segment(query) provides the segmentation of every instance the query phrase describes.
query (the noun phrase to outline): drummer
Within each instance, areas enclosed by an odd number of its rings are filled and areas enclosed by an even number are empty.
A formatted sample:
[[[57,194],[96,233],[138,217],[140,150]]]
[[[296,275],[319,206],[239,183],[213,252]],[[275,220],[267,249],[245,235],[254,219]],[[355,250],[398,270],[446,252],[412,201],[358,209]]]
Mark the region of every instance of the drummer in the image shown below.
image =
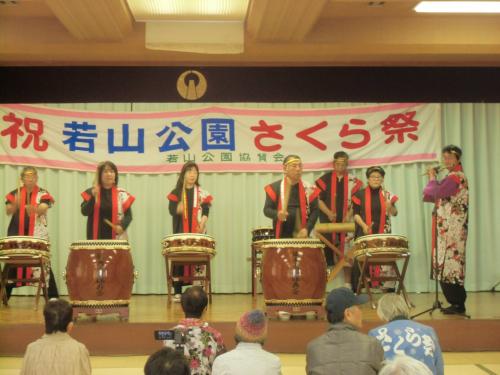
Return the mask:
[[[383,185],[385,173],[384,169],[379,166],[372,166],[367,169],[366,174],[368,181],[368,186],[360,190],[352,197],[355,226],[355,238],[365,235],[376,234],[391,233],[391,216],[396,216],[398,212],[395,204],[399,197],[384,189]],[[379,266],[369,272],[373,273],[379,277],[381,271]],[[357,284],[356,276],[353,275],[353,287]],[[391,287],[388,282],[385,287]],[[353,270],[357,270],[356,266]],[[373,283],[372,286],[377,286]]]
[[[199,178],[199,167],[194,161],[187,161],[182,168],[176,186],[167,197],[169,201],[169,211],[172,217],[174,234],[185,233],[198,233],[202,234],[206,233],[206,229],[211,203],[213,199],[210,193],[200,187]],[[177,277],[189,274],[193,271],[187,266],[179,266],[173,268],[173,276]],[[174,301],[179,302],[182,292],[182,286],[187,284],[180,281],[174,281]]]
[[[42,188],[37,185],[38,175],[36,168],[31,166],[22,168],[19,184],[17,189],[10,192],[6,197],[6,212],[11,218],[8,228],[7,236],[31,236],[48,240],[49,238],[47,223],[47,212],[54,202],[53,198],[48,191]],[[9,269],[9,278],[31,278],[32,268],[21,267]],[[50,270],[48,294],[48,298],[58,298],[58,292],[54,276],[52,270]],[[9,298],[14,287],[26,285],[18,282],[16,285],[10,284],[6,285],[7,298]]]
[[[88,217],[87,222],[87,240],[109,239],[128,240],[126,231],[132,220],[132,213],[131,206],[136,198],[123,189],[118,187],[118,171],[116,165],[110,161],[105,161],[98,164],[94,186],[81,193],[83,200],[81,204],[81,211],[83,215]]]
[[[333,157],[333,170],[323,175],[315,181],[321,191],[318,202],[320,211],[319,218],[321,223],[342,223],[352,221],[352,205],[351,201],[352,197],[363,185],[362,181],[348,172],[347,168],[349,158],[347,153],[343,151],[337,151]],[[345,250],[346,233],[331,233],[331,242],[337,246],[343,255]],[[328,266],[334,266],[334,259],[332,251],[325,247],[325,256]],[[351,276],[350,267],[344,267],[344,275],[346,283],[346,287],[351,288],[350,282]]]
[[[266,197],[264,212],[265,216],[272,219],[275,232],[277,238],[307,238],[314,226],[319,213],[318,206],[318,198],[320,191],[316,186],[301,179],[303,167],[300,157],[296,155],[288,155],[283,162],[283,169],[284,175],[283,179],[274,182],[265,187]]]

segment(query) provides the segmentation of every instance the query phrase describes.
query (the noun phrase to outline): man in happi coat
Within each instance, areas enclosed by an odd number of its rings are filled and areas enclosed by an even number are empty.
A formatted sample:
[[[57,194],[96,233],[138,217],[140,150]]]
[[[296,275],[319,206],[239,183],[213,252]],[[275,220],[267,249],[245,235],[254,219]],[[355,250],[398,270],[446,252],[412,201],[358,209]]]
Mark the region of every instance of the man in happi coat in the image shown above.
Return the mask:
[[[319,218],[321,223],[341,223],[349,221],[352,216],[352,197],[363,185],[362,181],[348,172],[347,167],[349,158],[347,153],[343,151],[339,151],[334,154],[333,161],[333,170],[323,175],[316,180],[316,185],[320,188],[321,192],[319,198]],[[341,253],[344,254],[346,241],[346,233],[337,233],[333,232],[330,241],[337,246]],[[325,255],[328,266],[334,266],[334,257],[331,249],[325,248]],[[350,287],[351,271],[350,267],[344,267],[344,276],[346,283],[346,287]]]
[[[265,216],[272,219],[275,232],[277,238],[307,238],[312,230],[319,214],[318,205],[318,198],[320,191],[316,186],[301,179],[303,166],[300,157],[296,155],[289,155],[284,159],[283,164],[284,178],[268,185],[265,187],[266,197],[264,212]]]
[[[11,191],[6,197],[6,214],[12,216],[8,227],[7,236],[31,236],[43,239],[48,240],[49,236],[47,224],[47,212],[54,202],[53,198],[48,191],[38,186],[38,174],[36,168],[30,166],[23,168],[21,174],[21,183],[18,189]],[[31,267],[18,267],[9,269],[9,277],[26,278],[31,278],[35,269]],[[50,269],[48,276],[49,281],[48,292],[48,298],[56,298],[59,296],[52,270]],[[9,284],[6,286],[7,300],[10,296],[13,288],[29,284],[19,282],[15,284]]]

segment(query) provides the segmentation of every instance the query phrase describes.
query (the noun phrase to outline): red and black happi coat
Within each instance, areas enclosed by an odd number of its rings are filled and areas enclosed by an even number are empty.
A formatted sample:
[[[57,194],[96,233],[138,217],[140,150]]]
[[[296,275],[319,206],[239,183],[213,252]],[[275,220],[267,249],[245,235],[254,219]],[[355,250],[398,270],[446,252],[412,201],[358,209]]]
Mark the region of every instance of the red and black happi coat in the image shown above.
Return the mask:
[[[127,239],[126,230],[132,220],[132,215],[131,206],[136,198],[119,187],[114,186],[110,189],[99,188],[97,196],[92,195],[92,187],[81,193],[83,200],[81,207],[82,214],[88,217],[87,222],[87,239],[91,240],[104,239]],[[121,235],[117,235],[113,228],[106,223],[106,219],[114,225],[119,225],[125,230]]]
[[[28,205],[35,208],[40,204],[44,203],[51,207],[55,200],[48,191],[35,185],[30,193],[25,187],[11,191],[6,197],[6,204],[12,204],[17,201],[18,207],[12,216],[8,227],[7,236],[29,236],[36,237],[48,240],[49,238],[46,215],[37,215],[35,210],[26,211]],[[11,277],[16,277],[20,279],[25,278],[31,278],[33,275],[31,267],[18,267],[9,271]],[[28,285],[24,283],[17,283],[16,286]],[[17,199],[18,191],[21,196]]]
[[[352,205],[352,196],[363,187],[363,182],[351,174],[345,173],[340,180],[336,172],[332,171],[325,174],[316,180],[316,185],[320,188],[321,192],[319,197],[332,212],[336,214],[335,223],[341,223],[345,221],[348,212]],[[332,233],[331,236],[332,243],[336,243],[337,235],[338,237],[339,248],[341,252],[344,252],[346,233]],[[320,210],[319,214],[320,222],[323,223],[330,223],[329,217]]]
[[[192,188],[183,190],[181,189],[175,189],[166,197],[169,201],[169,211],[173,220],[173,234],[184,233],[196,233],[199,224],[203,215],[208,217],[213,197],[205,190],[196,185]],[[177,215],[177,207],[180,202],[183,202],[184,211],[182,215]]]
[[[277,215],[284,205],[284,192],[286,188],[286,178],[265,186],[266,200],[264,210],[265,215],[273,220],[273,224],[276,238],[292,238],[293,230],[295,219],[295,207],[300,215],[300,227],[307,229],[309,234],[313,228],[318,216],[318,197],[321,191],[316,186],[305,181],[301,180],[290,188],[290,195],[287,208],[289,215],[286,222],[283,222],[278,219]]]
[[[370,234],[376,234],[391,233],[391,224],[390,217],[387,213],[386,201],[388,200],[393,204],[397,203],[398,198],[397,196],[381,188],[373,189],[368,186],[367,187],[357,192],[352,198],[354,213],[354,215],[359,215],[371,230]],[[355,238],[357,238],[364,235],[362,228],[356,223]]]

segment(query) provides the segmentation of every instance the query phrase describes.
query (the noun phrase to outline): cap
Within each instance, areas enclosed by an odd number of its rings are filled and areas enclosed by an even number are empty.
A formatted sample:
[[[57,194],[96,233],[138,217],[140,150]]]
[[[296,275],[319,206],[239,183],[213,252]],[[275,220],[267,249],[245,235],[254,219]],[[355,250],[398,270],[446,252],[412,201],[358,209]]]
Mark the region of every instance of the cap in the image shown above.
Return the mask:
[[[345,310],[355,305],[360,305],[366,303],[369,299],[367,295],[355,295],[352,290],[344,287],[333,289],[329,294],[326,299],[326,305],[325,307],[331,318],[335,321],[340,321],[343,319]]]

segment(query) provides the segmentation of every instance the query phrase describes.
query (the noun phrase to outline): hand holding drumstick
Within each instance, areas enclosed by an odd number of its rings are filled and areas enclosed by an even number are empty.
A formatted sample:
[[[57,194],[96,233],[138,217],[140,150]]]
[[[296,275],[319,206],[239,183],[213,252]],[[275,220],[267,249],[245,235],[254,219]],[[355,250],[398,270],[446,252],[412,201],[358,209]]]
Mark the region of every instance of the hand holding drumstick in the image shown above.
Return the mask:
[[[117,224],[118,225],[114,225],[110,220],[106,219],[104,219],[104,222],[109,226],[119,235],[121,235],[124,231],[124,230],[121,225]]]

